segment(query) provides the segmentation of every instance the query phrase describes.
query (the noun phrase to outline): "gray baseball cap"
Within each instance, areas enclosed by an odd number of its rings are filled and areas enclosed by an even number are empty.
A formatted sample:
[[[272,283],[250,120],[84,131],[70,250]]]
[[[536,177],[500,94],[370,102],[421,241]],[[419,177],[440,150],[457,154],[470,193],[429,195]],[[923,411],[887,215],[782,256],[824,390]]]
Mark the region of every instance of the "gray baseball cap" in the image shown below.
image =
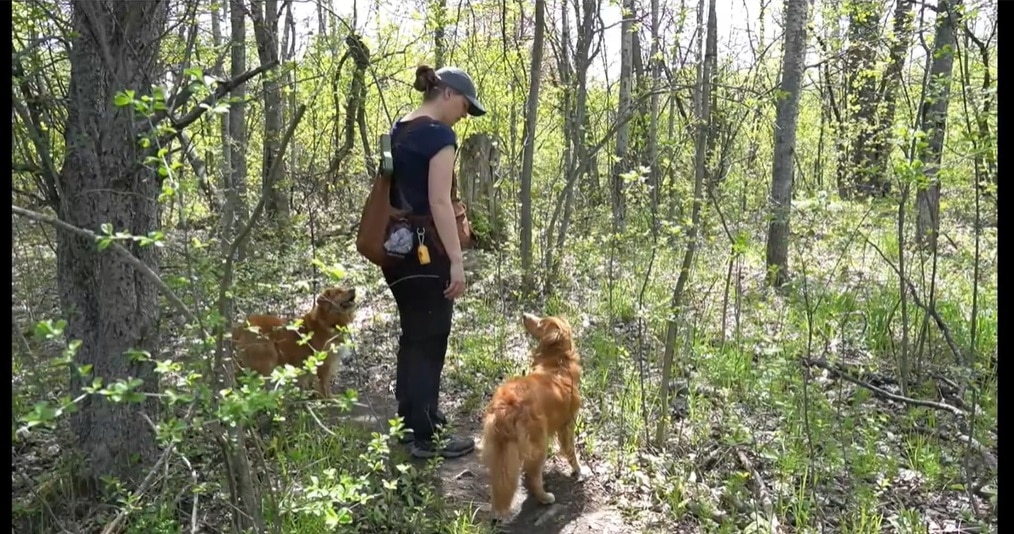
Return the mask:
[[[435,71],[436,75],[442,84],[462,94],[469,101],[470,105],[468,111],[469,114],[476,117],[484,115],[486,111],[485,107],[478,101],[475,85],[469,75],[459,68],[455,67],[443,67]]]

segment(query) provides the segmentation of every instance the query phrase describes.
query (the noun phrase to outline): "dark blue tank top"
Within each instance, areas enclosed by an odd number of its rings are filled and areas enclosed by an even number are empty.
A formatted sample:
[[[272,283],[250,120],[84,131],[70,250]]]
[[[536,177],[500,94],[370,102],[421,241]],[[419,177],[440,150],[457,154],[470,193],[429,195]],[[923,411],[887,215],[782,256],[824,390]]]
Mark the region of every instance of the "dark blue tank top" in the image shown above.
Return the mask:
[[[429,194],[429,173],[430,159],[447,146],[452,146],[457,150],[456,133],[445,124],[427,117],[422,117],[403,133],[409,121],[397,121],[391,129],[394,170],[390,199],[392,206],[402,209],[408,208],[402,204],[399,189],[415,215],[430,215]]]

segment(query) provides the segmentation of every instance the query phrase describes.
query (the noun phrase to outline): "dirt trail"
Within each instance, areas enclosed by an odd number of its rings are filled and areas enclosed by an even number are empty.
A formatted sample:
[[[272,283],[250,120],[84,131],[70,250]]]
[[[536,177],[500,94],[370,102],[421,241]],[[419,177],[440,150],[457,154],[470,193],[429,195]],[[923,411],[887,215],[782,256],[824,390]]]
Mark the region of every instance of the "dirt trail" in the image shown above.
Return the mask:
[[[562,458],[553,455],[547,463],[544,477],[546,488],[556,496],[557,502],[550,506],[541,505],[533,498],[529,498],[525,489],[519,486],[512,508],[512,519],[501,526],[501,532],[535,534],[570,533],[623,534],[641,532],[628,524],[618,510],[609,506],[593,473],[587,473],[583,481],[576,481],[569,476],[570,469]],[[489,478],[477,452],[465,457],[443,461],[436,470],[437,490],[454,505],[464,508],[480,509],[481,519],[488,520]],[[375,393],[360,391],[359,401],[351,411],[338,417],[379,432],[387,431],[387,421],[396,413],[393,400]],[[454,418],[456,432],[472,436],[481,448],[479,427],[476,421],[461,421],[461,416]],[[417,465],[422,466],[423,461],[419,460]]]
[[[642,531],[629,524],[617,509],[609,505],[601,483],[589,468],[582,481],[571,479],[566,461],[553,454],[547,463],[544,476],[546,488],[556,496],[556,503],[548,506],[539,504],[534,498],[529,499],[523,484],[518,490],[512,507],[512,519],[500,526],[502,532],[525,534],[587,533],[606,534],[634,534]],[[388,422],[396,413],[392,382],[395,375],[393,366],[398,328],[393,302],[383,296],[373,297],[369,310],[360,310],[355,331],[355,349],[336,374],[333,386],[337,392],[353,387],[358,393],[358,401],[351,411],[338,417],[359,424],[373,431],[384,432],[388,431]],[[443,461],[437,470],[436,488],[454,507],[480,509],[480,520],[488,521],[489,481],[477,451],[465,457]],[[473,437],[481,448],[480,421],[481,412],[461,409],[447,410],[453,406],[461,407],[461,403],[445,393],[440,401],[457,433]],[[590,458],[582,458],[582,465],[589,466]]]

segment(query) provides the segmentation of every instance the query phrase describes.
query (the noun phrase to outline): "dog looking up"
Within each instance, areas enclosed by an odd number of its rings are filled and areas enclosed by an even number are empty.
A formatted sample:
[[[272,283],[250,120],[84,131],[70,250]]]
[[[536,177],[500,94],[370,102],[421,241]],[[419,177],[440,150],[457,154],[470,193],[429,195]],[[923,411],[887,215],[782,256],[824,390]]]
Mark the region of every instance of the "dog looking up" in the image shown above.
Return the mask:
[[[332,348],[343,343],[346,336],[342,329],[352,322],[356,308],[356,288],[333,287],[324,290],[316,299],[315,306],[302,317],[297,330],[288,327],[290,322],[277,316],[257,314],[247,316],[246,324],[233,327],[232,338],[238,353],[237,361],[241,366],[255,370],[264,376],[269,376],[275,368],[288,364],[299,368],[313,353],[314,349],[328,351],[327,359],[317,368],[316,392],[323,398],[329,398],[331,373],[338,356]],[[307,344],[300,341],[309,334]]]
[[[581,477],[581,469],[575,448],[575,423],[581,400],[579,390],[581,369],[579,355],[573,343],[571,326],[564,318],[551,316],[542,318],[526,313],[523,318],[526,331],[539,342],[531,354],[532,371],[525,376],[511,378],[497,388],[485,413],[484,419],[482,460],[488,469],[492,488],[492,511],[496,519],[505,520],[517,488],[519,474],[524,470],[526,487],[543,504],[555,503],[555,496],[544,489],[543,473],[549,441],[555,435],[559,442],[560,450],[570,464],[574,478]]]

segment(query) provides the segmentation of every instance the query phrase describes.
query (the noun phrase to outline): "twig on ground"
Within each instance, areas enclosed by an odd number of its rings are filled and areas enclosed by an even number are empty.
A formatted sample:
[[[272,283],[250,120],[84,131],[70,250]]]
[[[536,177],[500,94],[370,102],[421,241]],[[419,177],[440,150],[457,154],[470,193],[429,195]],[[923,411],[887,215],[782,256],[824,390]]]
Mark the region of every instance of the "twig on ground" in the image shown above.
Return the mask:
[[[966,412],[952,405],[940,402],[920,399],[916,399],[892,393],[854,377],[847,373],[841,370],[836,368],[825,360],[821,359],[801,358],[801,361],[806,365],[820,368],[840,377],[845,380],[868,390],[882,398],[912,405],[934,408],[940,410],[947,411],[957,416],[962,417],[967,416]]]
[[[713,446],[709,452],[705,455],[699,456],[695,463],[698,469],[705,471],[711,470],[718,461],[720,456],[721,456],[728,452],[727,448],[723,446]]]
[[[558,504],[554,504],[544,509],[534,521],[533,526],[538,527],[551,520],[565,509],[563,506]]]
[[[949,378],[940,373],[934,373],[930,375],[938,381],[936,386],[942,397],[950,400],[956,406],[968,412],[973,412],[973,410],[965,400],[959,396],[961,388]]]
[[[766,485],[752,462],[742,448],[737,448],[737,456],[741,465],[751,474],[751,484],[755,496],[760,503],[765,515],[769,519],[775,517],[772,502],[768,491]]]
[[[955,391],[960,391],[961,388],[952,380],[948,377],[940,373],[933,373],[932,376],[945,384],[951,388]]]

